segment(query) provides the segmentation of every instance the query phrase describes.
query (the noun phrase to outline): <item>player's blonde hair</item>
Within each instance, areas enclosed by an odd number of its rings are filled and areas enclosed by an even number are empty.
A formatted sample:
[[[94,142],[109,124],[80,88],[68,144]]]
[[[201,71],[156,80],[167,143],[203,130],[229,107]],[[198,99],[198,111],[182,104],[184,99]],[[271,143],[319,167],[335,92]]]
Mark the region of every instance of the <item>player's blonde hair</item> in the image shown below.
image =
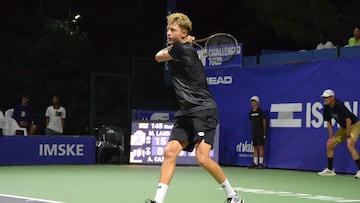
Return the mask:
[[[190,34],[192,30],[192,23],[187,15],[186,15],[182,13],[171,13],[167,18],[167,23],[170,24],[176,23],[182,29],[187,31],[187,34]]]

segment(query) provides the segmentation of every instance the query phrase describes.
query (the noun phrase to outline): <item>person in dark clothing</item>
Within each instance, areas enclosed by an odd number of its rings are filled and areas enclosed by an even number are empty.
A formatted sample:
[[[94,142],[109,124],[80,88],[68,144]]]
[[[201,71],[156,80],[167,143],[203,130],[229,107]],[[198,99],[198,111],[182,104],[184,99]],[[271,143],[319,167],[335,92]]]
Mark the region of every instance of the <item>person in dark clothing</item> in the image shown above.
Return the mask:
[[[356,149],[356,143],[360,133],[360,122],[356,116],[345,106],[343,102],[335,98],[335,94],[333,90],[329,89],[326,89],[321,96],[324,100],[325,105],[323,115],[325,122],[326,120],[329,137],[327,144],[327,151],[328,167],[322,171],[317,174],[324,176],[335,176],[336,174],[333,166],[334,152],[334,148],[339,144],[345,141],[347,142],[347,147],[352,157],[358,168],[357,172],[354,176],[354,178],[360,178],[360,157],[358,152]],[[337,132],[333,135],[332,119],[334,119],[340,126]]]
[[[231,186],[219,164],[212,160],[209,154],[213,146],[216,128],[218,121],[217,106],[208,88],[204,68],[199,58],[195,49],[192,45],[195,39],[190,33],[192,29],[192,24],[189,18],[185,14],[179,13],[174,13],[168,16],[167,37],[169,46],[159,51],[155,56],[156,62],[168,62],[169,69],[172,77],[172,81],[180,108],[180,110],[175,114],[176,118],[174,126],[165,150],[164,159],[161,168],[159,181],[154,200],[146,200],[145,203],[163,203],[169,185],[174,173],[177,158],[182,150],[191,152],[195,148],[196,159],[201,167],[208,171],[212,176],[221,186],[225,191],[227,196],[226,203],[243,203],[244,201]]]
[[[265,115],[263,111],[259,106],[259,97],[257,96],[251,96],[250,100],[252,107],[252,108],[249,113],[249,117],[251,124],[252,137],[254,149],[253,162],[248,168],[255,169],[253,168],[257,168],[261,169],[264,168],[264,145],[266,137],[265,131],[266,127],[266,120]]]
[[[29,135],[35,135],[37,128],[33,120],[32,113],[32,109],[29,103],[30,101],[29,97],[27,96],[23,96],[21,99],[21,103],[15,105],[13,113],[13,118],[16,120],[20,127],[26,128],[28,132]]]

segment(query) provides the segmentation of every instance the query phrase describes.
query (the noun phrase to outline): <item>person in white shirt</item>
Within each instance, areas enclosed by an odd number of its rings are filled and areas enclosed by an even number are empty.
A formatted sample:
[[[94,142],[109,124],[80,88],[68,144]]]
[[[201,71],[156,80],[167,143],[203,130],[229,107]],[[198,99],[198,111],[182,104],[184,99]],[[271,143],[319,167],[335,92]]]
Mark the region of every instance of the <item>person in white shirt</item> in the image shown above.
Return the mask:
[[[324,49],[328,49],[335,48],[334,44],[332,42],[328,40],[328,37],[327,32],[323,31],[322,30],[319,34],[319,38],[320,42],[318,44],[316,48],[316,50]]]
[[[66,117],[66,111],[64,107],[60,106],[60,100],[58,96],[53,96],[52,99],[52,103],[53,105],[48,107],[45,114],[46,120],[46,125],[45,134],[48,135],[62,135],[63,133],[64,126]]]

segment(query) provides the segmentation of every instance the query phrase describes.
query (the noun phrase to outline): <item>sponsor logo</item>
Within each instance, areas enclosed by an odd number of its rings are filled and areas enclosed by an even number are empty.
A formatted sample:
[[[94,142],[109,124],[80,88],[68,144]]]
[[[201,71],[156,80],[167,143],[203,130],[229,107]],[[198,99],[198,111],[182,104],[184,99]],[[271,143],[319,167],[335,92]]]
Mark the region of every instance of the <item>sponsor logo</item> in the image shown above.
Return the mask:
[[[236,152],[243,153],[253,153],[254,151],[253,143],[252,140],[249,144],[248,141],[244,141],[246,142],[240,142],[240,143],[236,145]]]
[[[223,85],[228,84],[232,84],[233,80],[232,76],[215,76],[213,77],[207,77],[207,81],[208,85],[216,85],[225,84]]]
[[[323,110],[324,104],[320,102],[316,102],[312,103],[308,102],[306,103],[289,103],[271,104],[270,113],[274,114],[270,120],[270,127],[279,128],[304,128],[302,127],[311,128],[317,128],[326,127],[326,122],[324,122],[323,114]],[[347,101],[343,103],[350,111],[357,115],[358,109],[358,101],[353,101],[351,102]],[[333,126],[337,123],[333,121]]]
[[[39,144],[39,156],[84,156],[84,144]]]

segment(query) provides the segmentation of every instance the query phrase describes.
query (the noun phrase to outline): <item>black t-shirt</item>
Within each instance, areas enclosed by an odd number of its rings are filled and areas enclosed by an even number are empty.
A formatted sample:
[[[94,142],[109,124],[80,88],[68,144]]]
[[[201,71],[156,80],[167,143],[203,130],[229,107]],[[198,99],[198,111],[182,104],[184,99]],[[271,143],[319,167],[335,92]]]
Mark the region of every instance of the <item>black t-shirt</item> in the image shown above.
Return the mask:
[[[216,108],[216,104],[208,88],[204,67],[201,62],[196,51],[193,46],[189,43],[180,43],[178,42],[173,44],[172,48],[168,51],[173,60],[168,62],[168,66],[172,77],[172,81],[176,94],[178,102],[179,102],[180,110],[176,115],[181,115],[186,114],[205,109]]]
[[[346,123],[345,119],[348,118],[352,119],[351,120],[351,123],[352,125],[356,123],[358,120],[358,119],[342,102],[338,100],[335,101],[335,105],[332,109],[329,105],[325,105],[323,114],[325,122],[326,121],[331,121],[331,120],[333,117],[336,121],[341,127],[346,128]]]
[[[265,119],[265,116],[263,110],[260,108],[255,109],[257,110],[250,110],[249,114],[249,118],[251,122],[251,128],[253,133],[255,133],[259,134],[259,133],[263,134],[264,132],[263,119]]]

